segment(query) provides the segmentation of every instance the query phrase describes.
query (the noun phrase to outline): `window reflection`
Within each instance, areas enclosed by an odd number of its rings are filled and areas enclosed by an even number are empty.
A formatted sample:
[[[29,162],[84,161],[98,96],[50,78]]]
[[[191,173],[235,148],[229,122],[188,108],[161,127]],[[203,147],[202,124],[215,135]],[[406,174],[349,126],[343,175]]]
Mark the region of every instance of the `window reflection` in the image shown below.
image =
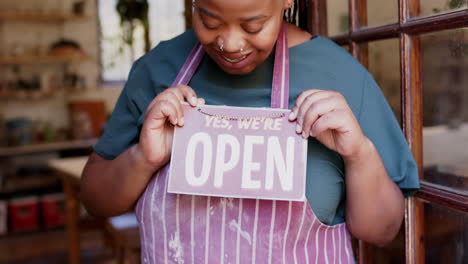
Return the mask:
[[[448,12],[466,9],[468,8],[468,1],[466,0],[426,0],[424,1],[420,1],[420,9],[419,7],[420,12],[419,16],[426,16],[435,15]]]
[[[368,45],[368,69],[378,83],[391,107],[396,117],[401,124],[401,99],[400,84],[401,86],[400,77],[400,66],[399,39],[389,39],[386,40],[370,42]]]
[[[452,210],[445,207],[430,203],[424,203],[424,212],[425,228],[424,232],[425,238],[425,263],[429,264],[444,263],[468,263],[468,252],[464,249],[468,248],[468,214]]]
[[[126,80],[133,61],[144,54],[144,30],[142,25],[137,23],[133,36],[134,38],[132,47],[126,45],[123,41],[122,29],[120,23],[120,19],[116,9],[117,0],[99,0],[99,15],[101,27],[101,43],[102,79],[105,81],[119,81]],[[177,1],[148,1],[149,5],[149,16],[151,47],[156,46],[160,41],[169,39],[181,33],[185,30],[184,9],[184,1],[179,0]]]
[[[349,29],[349,17],[348,4],[348,0],[327,0],[327,16],[328,36],[332,36],[347,32]]]
[[[367,0],[367,26],[373,27],[382,25],[387,24],[392,24],[398,22],[398,1],[378,0]]]
[[[424,113],[423,126],[424,124],[423,137],[425,180],[456,189],[463,192],[468,193],[468,109],[468,73],[468,28],[461,29],[444,31],[420,36],[422,56],[423,108]]]

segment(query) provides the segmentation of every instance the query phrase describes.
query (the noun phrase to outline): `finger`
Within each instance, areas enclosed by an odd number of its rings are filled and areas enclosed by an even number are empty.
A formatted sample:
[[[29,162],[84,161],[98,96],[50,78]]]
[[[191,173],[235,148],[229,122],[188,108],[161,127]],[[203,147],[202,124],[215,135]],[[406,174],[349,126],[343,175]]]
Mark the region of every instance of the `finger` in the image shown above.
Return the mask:
[[[172,92],[170,92],[166,94],[160,99],[164,100],[164,99],[168,101],[176,108],[177,114],[177,123],[179,126],[183,126],[184,122],[184,111],[182,106],[183,98],[181,92],[180,95],[182,97],[177,96],[176,93]],[[179,99],[182,98],[182,100]]]
[[[321,92],[312,93],[307,96],[298,107],[295,111],[295,115],[297,120],[298,125],[302,128],[303,120],[304,114],[305,116],[305,111],[309,111],[308,110],[313,103],[317,102],[322,99],[329,98],[333,95],[330,92],[326,91],[319,91]]]
[[[182,93],[184,97],[191,106],[196,106],[197,104],[197,97],[195,92],[191,87],[184,85],[178,85],[177,87]]]
[[[201,98],[198,98],[197,106],[205,105],[205,99]]]
[[[321,116],[316,121],[312,126],[309,134],[312,136],[317,136],[324,132],[328,130],[336,130],[342,133],[347,132],[346,127],[346,122],[348,113],[344,110],[337,110],[335,111],[329,112]]]
[[[145,123],[149,124],[150,129],[157,129],[162,127],[167,120],[173,125],[177,125],[177,110],[175,106],[171,102],[167,100],[161,100],[151,109],[147,113],[145,119]]]
[[[184,96],[181,90],[175,87],[171,88],[168,88],[165,92],[167,91],[167,93],[173,93],[178,99],[181,103],[184,102]]]
[[[302,91],[296,99],[294,107],[292,108],[292,112],[295,118],[297,115],[297,111],[299,107],[305,99],[306,98],[311,94],[321,91],[323,91],[324,90],[309,89],[311,90]]]
[[[153,108],[156,103],[157,103],[159,98],[158,96],[162,95],[160,94],[156,96],[155,96],[152,100],[150,104],[148,105],[147,109],[146,113],[147,112],[152,108]]]
[[[160,109],[162,114],[168,119],[171,124],[175,126],[178,122],[177,115],[177,109],[173,103],[169,101],[162,101],[160,105]]]
[[[305,110],[300,109],[300,113],[298,117],[298,121],[302,119],[302,125],[301,125],[303,137],[306,139],[309,135],[311,127],[319,117],[323,115],[336,109],[338,103],[336,99],[330,97],[328,98],[321,99],[317,101],[310,105],[309,109]]]

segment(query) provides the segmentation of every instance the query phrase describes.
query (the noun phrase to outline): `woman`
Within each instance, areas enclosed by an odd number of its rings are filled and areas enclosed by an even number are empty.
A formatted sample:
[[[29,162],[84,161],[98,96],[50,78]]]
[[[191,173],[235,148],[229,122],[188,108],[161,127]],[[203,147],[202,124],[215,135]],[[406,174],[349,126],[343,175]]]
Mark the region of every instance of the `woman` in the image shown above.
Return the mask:
[[[83,174],[82,187],[83,202],[91,213],[104,216],[118,215],[136,206],[142,237],[142,260],[153,263],[246,263],[298,263],[353,262],[348,230],[356,238],[379,245],[387,243],[397,234],[403,218],[404,196],[411,195],[419,186],[416,166],[396,120],[378,87],[368,72],[346,52],[328,40],[318,36],[314,37],[294,25],[283,23],[283,13],[293,5],[292,0],[198,0],[194,2],[193,30],[161,44],[135,63],[104,134],[94,149]],[[173,126],[184,126],[184,115],[181,105],[185,100],[193,106],[206,103],[212,105],[292,107],[289,120],[297,123],[297,132],[309,140],[308,153],[306,195],[308,200],[304,203],[175,195],[166,193],[167,164],[170,158]],[[290,85],[285,88],[286,104],[276,104],[275,88],[279,81]],[[290,71],[283,78],[275,74],[277,68],[284,66]],[[279,47],[290,47],[283,52]]]

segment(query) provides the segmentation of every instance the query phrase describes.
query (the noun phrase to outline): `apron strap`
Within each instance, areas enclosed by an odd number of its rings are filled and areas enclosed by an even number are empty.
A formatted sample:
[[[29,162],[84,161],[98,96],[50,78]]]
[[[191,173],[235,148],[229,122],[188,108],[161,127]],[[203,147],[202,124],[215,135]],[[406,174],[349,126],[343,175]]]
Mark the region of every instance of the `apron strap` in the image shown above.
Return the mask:
[[[289,103],[289,56],[288,43],[286,31],[286,24],[287,23],[283,22],[281,27],[276,45],[274,66],[272,86],[271,103],[271,108],[279,108],[288,109]]]
[[[182,84],[187,85],[190,81],[195,72],[199,65],[200,64],[205,52],[202,45],[198,42],[197,43],[190,53],[184,64],[180,70],[174,82],[173,81],[172,87],[175,87]]]
[[[289,105],[289,60],[288,43],[286,31],[286,25],[284,21],[281,26],[276,45],[273,75],[271,99],[271,108],[279,108],[288,109]],[[189,83],[200,63],[205,53],[202,45],[198,41],[197,43],[190,53],[172,85],[174,87],[181,84],[186,85]]]

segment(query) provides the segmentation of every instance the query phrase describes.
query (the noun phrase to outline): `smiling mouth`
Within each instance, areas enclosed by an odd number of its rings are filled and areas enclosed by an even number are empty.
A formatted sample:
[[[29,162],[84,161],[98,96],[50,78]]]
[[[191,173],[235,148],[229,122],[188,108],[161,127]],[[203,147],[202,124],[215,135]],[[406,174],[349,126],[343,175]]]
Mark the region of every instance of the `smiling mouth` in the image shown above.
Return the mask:
[[[228,62],[232,63],[236,63],[241,61],[245,59],[247,56],[248,55],[244,55],[238,58],[232,59],[229,58],[223,55],[221,55],[223,59],[227,61]]]

